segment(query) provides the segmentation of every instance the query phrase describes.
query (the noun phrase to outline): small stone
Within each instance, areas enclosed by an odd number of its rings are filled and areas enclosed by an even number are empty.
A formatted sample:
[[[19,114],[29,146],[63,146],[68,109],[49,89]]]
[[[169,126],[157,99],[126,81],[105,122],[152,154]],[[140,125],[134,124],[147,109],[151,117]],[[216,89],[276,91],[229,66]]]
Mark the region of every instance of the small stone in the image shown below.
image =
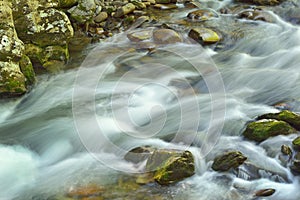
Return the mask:
[[[247,158],[241,152],[237,151],[231,151],[233,152],[228,152],[215,158],[212,167],[212,169],[216,171],[227,171],[231,169],[232,168],[234,169],[238,167],[244,163]]]
[[[181,37],[178,33],[173,30],[169,29],[158,29],[153,32],[153,38],[156,43],[161,44],[171,44],[179,42],[182,42],[182,38]]]
[[[134,42],[139,42],[141,41],[150,39],[152,35],[152,31],[146,30],[141,30],[143,31],[138,31],[131,33],[127,34],[128,39]]]
[[[94,20],[96,23],[100,23],[104,21],[108,18],[108,16],[107,12],[100,12],[94,19]]]
[[[282,145],[281,148],[281,152],[285,155],[291,156],[292,155],[292,151],[290,147],[286,145]]]
[[[218,16],[219,15],[215,12],[211,10],[205,9],[200,9],[189,13],[187,16],[189,19],[200,21],[203,21],[208,20],[212,18],[217,18]]]
[[[210,44],[215,43],[221,40],[218,34],[210,29],[204,28],[194,28],[192,29],[191,29],[188,35],[191,38],[195,40],[201,44],[205,45],[206,44]]]
[[[178,8],[176,4],[156,4],[155,3],[154,8],[158,9],[165,10],[177,9]]]
[[[178,1],[176,0],[156,0],[156,3],[159,4],[164,4],[175,3]]]
[[[117,10],[113,16],[116,17],[121,17],[130,13],[134,11],[136,7],[135,6],[134,4],[130,3],[126,4],[127,5],[120,7],[122,8],[117,9]]]
[[[234,0],[237,2],[243,3],[247,3],[259,5],[266,5],[264,6],[268,5],[272,6],[277,5],[284,1],[285,0]]]
[[[275,189],[265,189],[257,191],[255,193],[256,198],[257,197],[265,197],[273,195],[276,191]]]
[[[247,139],[256,141],[257,142],[261,142],[271,137],[277,136],[280,135],[287,135],[292,134],[297,132],[296,130],[287,123],[283,121],[281,121],[270,119],[269,120],[263,119],[265,120],[261,120],[254,122],[252,122],[248,124],[246,129],[243,133],[243,134]]]
[[[136,9],[141,10],[146,8],[146,5],[144,3],[137,0],[134,0],[130,2],[135,5]]]

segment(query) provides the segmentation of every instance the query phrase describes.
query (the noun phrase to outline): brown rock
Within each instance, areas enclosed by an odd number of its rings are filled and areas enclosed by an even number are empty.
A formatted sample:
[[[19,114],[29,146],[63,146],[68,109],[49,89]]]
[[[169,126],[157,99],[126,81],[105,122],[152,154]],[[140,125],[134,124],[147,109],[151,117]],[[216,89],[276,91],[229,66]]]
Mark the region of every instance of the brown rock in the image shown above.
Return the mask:
[[[180,42],[182,42],[182,38],[181,37],[178,33],[173,30],[169,29],[158,29],[153,32],[153,38],[156,43],[163,44],[170,44]]]

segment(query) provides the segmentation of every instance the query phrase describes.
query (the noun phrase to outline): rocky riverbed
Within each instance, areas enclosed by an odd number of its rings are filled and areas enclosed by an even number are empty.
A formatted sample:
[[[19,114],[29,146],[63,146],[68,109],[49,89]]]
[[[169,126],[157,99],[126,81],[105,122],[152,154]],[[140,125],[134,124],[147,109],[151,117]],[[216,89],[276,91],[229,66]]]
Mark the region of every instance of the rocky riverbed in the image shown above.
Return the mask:
[[[3,105],[0,109],[0,155],[10,154],[13,159],[8,158],[0,171],[0,177],[8,181],[7,190],[0,197],[6,199],[66,200],[77,199],[223,199],[280,199],[295,200],[300,198],[298,191],[300,168],[300,110],[297,59],[300,17],[300,2],[291,0],[240,0],[226,1],[158,0],[0,0],[0,98]],[[165,108],[171,119],[166,120],[163,128],[151,137],[147,136],[155,130],[156,125],[147,127],[152,121],[145,112],[152,104]],[[85,116],[94,112],[101,124],[105,124],[104,135],[113,141],[113,145],[102,138],[93,137],[98,130],[90,124],[93,120]],[[127,122],[124,115],[125,95],[128,99],[133,124]],[[96,155],[87,147],[95,141],[102,147]],[[153,121],[159,124],[164,115],[160,111],[152,110],[154,114]],[[226,110],[226,112],[213,117],[212,123],[207,120],[214,110]],[[201,66],[201,76],[190,68],[194,63]],[[166,65],[181,74],[176,76],[160,65]],[[212,127],[222,127],[216,136],[209,132]],[[94,82],[101,71],[105,76],[99,84]],[[116,107],[111,107],[107,99],[117,100]],[[224,88],[211,89],[211,86],[220,82]],[[203,50],[209,57],[209,63],[203,62],[208,57],[202,57]],[[100,165],[98,154],[105,160],[104,166]],[[153,79],[161,85],[153,87],[150,83]],[[215,137],[213,142],[206,138],[210,133]],[[81,122],[87,139],[81,135]],[[110,121],[115,115],[120,124]],[[222,81],[214,73],[220,70]],[[24,165],[26,173],[19,169],[20,165]],[[90,105],[90,98],[94,98],[96,103]],[[123,147],[112,151],[112,146]],[[198,117],[201,123],[193,125]],[[178,106],[188,113],[178,111]],[[180,127],[180,119],[186,122]],[[180,100],[174,101],[174,94]],[[114,83],[124,83],[122,87]],[[93,88],[95,94],[89,95]],[[139,129],[145,125],[147,130]],[[1,170],[9,172],[3,175]],[[106,169],[107,165],[114,169]]]

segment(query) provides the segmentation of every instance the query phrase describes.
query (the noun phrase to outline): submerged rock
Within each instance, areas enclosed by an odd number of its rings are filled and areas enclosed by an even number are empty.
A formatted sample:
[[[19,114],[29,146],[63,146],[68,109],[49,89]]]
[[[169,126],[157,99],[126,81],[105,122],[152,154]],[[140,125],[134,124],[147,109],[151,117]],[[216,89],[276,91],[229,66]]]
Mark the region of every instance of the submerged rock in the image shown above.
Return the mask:
[[[215,12],[211,10],[205,9],[200,9],[189,13],[187,16],[188,18],[192,20],[203,21],[208,20],[212,18],[217,18],[218,16],[219,15]]]
[[[150,30],[142,30],[140,31],[135,31],[128,34],[127,35],[128,39],[131,41],[135,42],[139,42],[141,41],[150,39],[152,36],[152,31]]]
[[[154,171],[154,180],[158,183],[162,185],[167,185],[171,184],[176,183],[188,177],[192,176],[195,172],[195,168],[193,155],[189,151],[171,150],[161,149],[163,150],[155,150],[152,155],[148,158],[146,166],[146,171]]]
[[[153,32],[153,38],[156,43],[161,44],[171,44],[179,42],[182,42],[182,38],[181,37],[178,33],[173,30],[169,29],[158,29]]]
[[[265,119],[254,122],[252,122],[248,124],[246,129],[243,133],[244,137],[250,140],[256,141],[257,142],[261,142],[271,137],[281,135],[288,135],[294,133],[298,132],[297,131],[287,123],[283,121],[280,121],[272,119],[266,120],[268,119]]]
[[[277,5],[283,2],[285,0],[235,0],[236,2],[245,3],[260,5],[264,5],[265,6],[269,5],[272,6]]]
[[[265,197],[273,195],[276,191],[277,190],[273,189],[269,188],[271,189],[263,189],[255,192],[255,196],[260,197]]]
[[[212,167],[212,169],[216,171],[228,171],[233,168],[234,169],[238,167],[244,163],[247,159],[241,152],[237,151],[231,151],[233,152],[228,152],[221,155],[215,158]]]
[[[203,45],[208,44],[216,43],[216,42],[220,41],[220,38],[218,34],[210,29],[204,28],[194,28],[192,29],[191,29],[188,35],[191,38]]]
[[[141,147],[137,147],[129,151],[124,157],[125,160],[130,162],[137,163],[141,162],[148,159],[150,155],[154,152],[155,148],[148,146],[143,146]]]
[[[274,119],[284,121],[286,122],[295,128],[295,129],[300,130],[300,115],[297,114],[293,112],[286,110],[285,110],[278,113],[273,113],[265,114],[261,116],[258,117],[258,119]]]

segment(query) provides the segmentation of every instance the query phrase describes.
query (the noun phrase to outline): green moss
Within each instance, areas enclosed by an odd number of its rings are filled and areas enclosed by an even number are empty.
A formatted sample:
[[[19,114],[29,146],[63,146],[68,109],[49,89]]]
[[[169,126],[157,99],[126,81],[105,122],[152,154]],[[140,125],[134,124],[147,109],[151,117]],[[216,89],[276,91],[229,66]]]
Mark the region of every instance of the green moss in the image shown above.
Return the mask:
[[[17,96],[22,94],[26,92],[25,82],[25,78],[21,72],[19,71],[19,67],[17,63],[11,62],[1,62],[0,71],[0,96]]]
[[[298,130],[300,130],[300,115],[297,114],[293,112],[286,110],[285,110],[278,113],[271,113],[263,115],[258,117],[258,119],[274,119],[284,121],[288,123],[292,126]]]
[[[270,137],[281,135],[286,135],[294,133],[298,132],[297,131],[287,123],[283,121],[279,121],[271,119],[269,120],[260,120],[256,122],[252,122],[248,124],[246,129],[243,133],[243,134],[247,139],[252,140],[259,142],[261,142],[269,138]]]
[[[21,59],[19,63],[21,72],[22,72],[26,79],[25,84],[26,82],[26,87],[28,87],[32,85],[36,82],[35,75],[35,73],[31,62],[29,58],[25,54]]]
[[[231,169],[232,168],[236,168],[244,163],[244,162],[247,158],[241,152],[237,151],[231,151],[233,152],[228,152],[215,158],[212,167],[213,170],[218,171],[227,171]]]
[[[146,168],[150,169],[155,171],[154,176],[154,180],[160,184],[163,185],[167,185],[175,183],[193,175],[195,170],[194,161],[193,155],[188,151],[166,150],[156,150],[148,160]]]

